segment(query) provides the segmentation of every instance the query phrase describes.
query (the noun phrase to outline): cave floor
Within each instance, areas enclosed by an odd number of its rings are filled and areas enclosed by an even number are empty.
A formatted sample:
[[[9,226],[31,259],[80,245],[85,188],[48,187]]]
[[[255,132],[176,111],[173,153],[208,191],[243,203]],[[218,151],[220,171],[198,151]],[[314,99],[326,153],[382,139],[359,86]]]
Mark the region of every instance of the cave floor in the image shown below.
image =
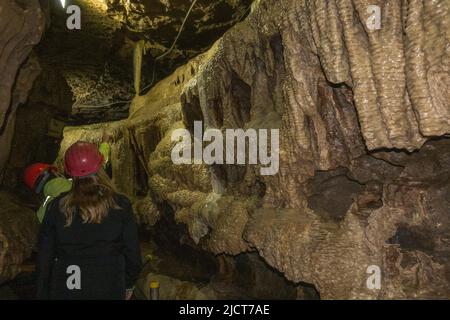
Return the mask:
[[[22,271],[15,278],[0,285],[0,300],[34,300],[36,295],[36,278],[35,265],[36,255],[34,252],[33,255],[23,263],[21,267]],[[195,282],[197,286],[202,287],[209,285],[213,288],[217,298],[234,300],[241,299],[251,300],[252,298],[244,293],[242,289],[229,283],[227,280],[216,279],[208,282],[197,281]],[[147,243],[141,239],[143,260],[144,262],[141,277],[145,277],[147,272],[153,269],[150,260],[149,262],[146,258],[148,252]],[[142,292],[142,288],[137,285],[132,300],[147,300],[146,295]],[[180,265],[177,266],[180,272],[186,266]],[[166,256],[158,257],[159,258],[171,260],[171,258]],[[172,271],[165,275],[173,277]],[[145,240],[145,235],[141,235],[142,236]]]
[[[35,277],[36,275],[35,271],[27,270],[18,275],[12,280],[0,285],[0,300],[34,300],[36,293]],[[234,287],[222,282],[218,282],[213,284],[215,290],[218,297],[229,300],[237,300],[242,299],[251,300],[252,298],[240,292],[239,288]],[[132,300],[146,300],[145,295],[140,289],[136,289],[135,293]],[[34,265],[29,264],[30,270]]]

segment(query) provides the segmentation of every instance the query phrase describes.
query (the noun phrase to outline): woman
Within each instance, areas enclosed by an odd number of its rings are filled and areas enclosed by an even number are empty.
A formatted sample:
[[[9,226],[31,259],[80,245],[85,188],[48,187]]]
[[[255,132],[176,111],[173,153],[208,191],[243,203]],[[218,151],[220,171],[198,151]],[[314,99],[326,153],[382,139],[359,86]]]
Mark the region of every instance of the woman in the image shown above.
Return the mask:
[[[96,145],[85,142],[77,142],[66,151],[64,160],[66,173],[73,178],[73,186],[71,191],[56,198],[50,203],[41,226],[38,244],[37,273],[37,299],[130,299],[133,287],[141,268],[141,259],[136,225],[130,201],[124,196],[117,193],[102,167],[104,160]]]

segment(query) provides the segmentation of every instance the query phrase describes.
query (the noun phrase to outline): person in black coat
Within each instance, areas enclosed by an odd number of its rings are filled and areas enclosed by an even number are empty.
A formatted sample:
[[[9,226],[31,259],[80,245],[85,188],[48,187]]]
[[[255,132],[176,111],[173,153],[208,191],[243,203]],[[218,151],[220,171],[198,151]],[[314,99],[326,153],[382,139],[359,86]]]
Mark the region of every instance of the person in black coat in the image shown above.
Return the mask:
[[[73,187],[71,191],[56,198],[48,206],[38,237],[37,276],[37,299],[129,299],[141,268],[141,259],[137,229],[131,204],[126,197],[117,193],[107,175],[102,168],[102,157],[96,145],[79,141],[67,150],[65,157],[66,172],[73,177]]]

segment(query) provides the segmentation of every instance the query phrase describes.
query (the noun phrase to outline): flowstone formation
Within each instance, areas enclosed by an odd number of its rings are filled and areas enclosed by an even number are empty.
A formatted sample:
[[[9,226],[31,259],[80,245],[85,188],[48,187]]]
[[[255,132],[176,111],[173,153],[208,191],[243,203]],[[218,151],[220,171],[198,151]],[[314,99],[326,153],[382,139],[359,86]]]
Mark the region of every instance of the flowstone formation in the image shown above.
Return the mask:
[[[449,85],[449,58],[448,47],[450,36],[449,1],[374,2],[362,0],[356,1],[315,1],[307,2],[314,46],[328,80],[333,83],[345,83],[353,89],[355,104],[358,111],[360,125],[368,149],[388,148],[405,149],[411,151],[420,147],[429,137],[447,135],[450,130]],[[367,27],[369,5],[381,5],[381,25],[379,30],[372,30]]]
[[[76,139],[99,141],[103,130],[109,130],[114,137],[112,162],[114,179],[120,190],[132,197],[140,223],[150,228],[167,215],[164,206],[170,206],[176,222],[186,226],[188,237],[179,240],[218,255],[238,255],[244,253],[256,253],[294,284],[307,283],[313,285],[324,299],[450,298],[449,230],[450,184],[449,95],[449,1],[318,1],[260,0],[254,2],[251,15],[230,30],[206,53],[198,56],[159,83],[147,94],[133,99],[129,118],[120,122],[66,129],[61,154]],[[272,128],[280,130],[280,171],[272,176],[261,176],[259,165],[174,165],[171,159],[171,133],[180,127],[192,130],[194,121],[202,121],[205,128]],[[371,17],[370,5],[379,5],[382,29],[370,29],[366,23]],[[381,271],[380,287],[367,285],[370,272]]]

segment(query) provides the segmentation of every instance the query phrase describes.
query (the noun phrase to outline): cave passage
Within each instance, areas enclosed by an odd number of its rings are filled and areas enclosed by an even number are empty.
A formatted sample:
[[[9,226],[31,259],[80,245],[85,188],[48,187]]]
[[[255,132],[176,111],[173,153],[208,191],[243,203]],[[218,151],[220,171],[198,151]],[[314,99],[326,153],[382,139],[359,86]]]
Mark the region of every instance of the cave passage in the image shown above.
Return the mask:
[[[45,208],[56,197],[71,190],[64,162],[65,151],[78,140],[96,144],[106,163],[105,168],[118,191],[130,200],[138,227],[143,266],[133,291],[133,300],[153,300],[155,286],[159,287],[159,300],[252,299],[450,299],[450,6],[448,1],[414,1],[320,0],[303,1],[281,0],[1,0],[0,11],[0,300],[33,300],[36,295],[36,239]],[[36,164],[40,172],[31,180],[29,167]],[[59,179],[58,190],[50,188]]]

